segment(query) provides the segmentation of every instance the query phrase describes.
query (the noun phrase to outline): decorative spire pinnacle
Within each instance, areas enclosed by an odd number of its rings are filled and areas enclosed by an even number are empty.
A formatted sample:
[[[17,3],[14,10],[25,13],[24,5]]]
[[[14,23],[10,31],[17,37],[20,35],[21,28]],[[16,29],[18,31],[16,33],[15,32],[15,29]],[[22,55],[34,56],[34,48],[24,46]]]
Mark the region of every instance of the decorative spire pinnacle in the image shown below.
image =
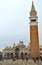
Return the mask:
[[[32,3],[31,12],[35,12],[34,1],[35,0],[32,0]]]

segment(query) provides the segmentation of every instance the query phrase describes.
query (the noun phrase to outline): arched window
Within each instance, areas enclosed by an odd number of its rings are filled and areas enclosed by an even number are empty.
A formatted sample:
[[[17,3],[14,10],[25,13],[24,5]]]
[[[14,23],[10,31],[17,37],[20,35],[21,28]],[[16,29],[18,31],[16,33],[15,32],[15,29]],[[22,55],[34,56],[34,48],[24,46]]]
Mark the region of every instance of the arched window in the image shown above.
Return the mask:
[[[15,51],[19,51],[19,48],[16,48]]]

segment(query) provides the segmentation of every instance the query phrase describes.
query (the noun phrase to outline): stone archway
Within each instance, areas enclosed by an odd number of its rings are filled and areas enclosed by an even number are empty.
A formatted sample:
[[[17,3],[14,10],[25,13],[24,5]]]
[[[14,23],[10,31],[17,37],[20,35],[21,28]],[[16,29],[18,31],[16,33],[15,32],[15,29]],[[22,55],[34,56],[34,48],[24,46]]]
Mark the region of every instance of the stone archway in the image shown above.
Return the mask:
[[[15,58],[18,59],[19,59],[19,52],[20,50],[17,46],[15,49]]]
[[[7,59],[9,59],[9,53],[7,53]]]
[[[19,59],[19,53],[17,52],[15,52],[15,58],[18,59]]]
[[[24,61],[24,53],[22,51],[20,56],[22,60],[23,59]]]
[[[13,53],[10,53],[10,56],[12,60],[13,58]]]

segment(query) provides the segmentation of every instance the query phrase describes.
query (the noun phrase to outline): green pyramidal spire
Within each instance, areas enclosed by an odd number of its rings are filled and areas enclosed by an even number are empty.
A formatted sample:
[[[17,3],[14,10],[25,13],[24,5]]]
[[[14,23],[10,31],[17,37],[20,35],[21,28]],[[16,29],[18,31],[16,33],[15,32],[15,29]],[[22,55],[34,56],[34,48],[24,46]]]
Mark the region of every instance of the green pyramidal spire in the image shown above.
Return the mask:
[[[33,1],[32,3],[31,12],[35,12],[35,9]]]

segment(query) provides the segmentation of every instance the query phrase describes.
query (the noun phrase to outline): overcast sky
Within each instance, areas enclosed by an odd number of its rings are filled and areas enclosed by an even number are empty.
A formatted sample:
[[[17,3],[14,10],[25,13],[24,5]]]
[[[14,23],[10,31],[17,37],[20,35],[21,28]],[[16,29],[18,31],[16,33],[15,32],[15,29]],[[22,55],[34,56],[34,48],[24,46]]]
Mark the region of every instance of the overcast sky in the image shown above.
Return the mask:
[[[0,49],[1,51],[4,47],[9,45],[9,46],[14,44],[16,41],[16,44],[19,40],[23,40],[26,45],[28,45],[30,41],[29,40],[29,32],[30,34],[29,27],[29,13],[31,9],[32,1],[33,0],[0,0]],[[36,12],[37,10],[38,20],[38,25],[39,29],[38,27],[39,31],[39,44],[42,44],[42,0],[36,0],[34,1]]]

